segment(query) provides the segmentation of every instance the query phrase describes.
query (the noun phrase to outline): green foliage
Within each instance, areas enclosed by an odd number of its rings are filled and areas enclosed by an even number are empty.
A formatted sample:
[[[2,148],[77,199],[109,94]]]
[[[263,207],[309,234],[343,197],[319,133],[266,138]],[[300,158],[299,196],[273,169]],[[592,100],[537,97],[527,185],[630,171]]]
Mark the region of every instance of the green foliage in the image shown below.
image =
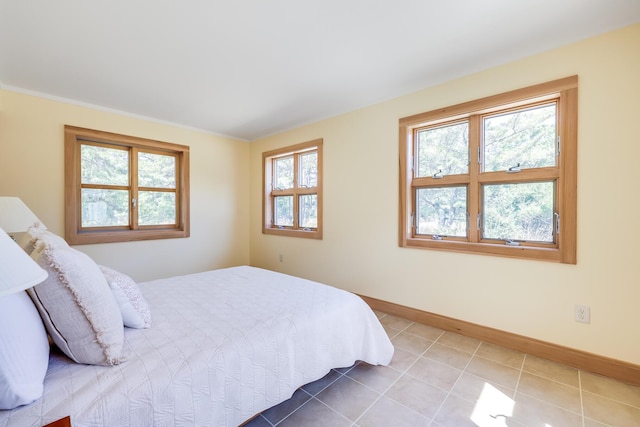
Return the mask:
[[[484,160],[481,170],[485,172],[505,171],[518,165],[522,169],[556,166],[556,103],[550,103],[485,117],[482,121]],[[555,182],[496,184],[481,187],[483,230],[483,238],[552,242],[554,238],[553,228],[555,189]],[[442,176],[468,173],[469,153],[469,127],[466,121],[422,130],[418,132],[417,151],[417,177],[430,177],[440,171]],[[416,190],[417,210],[417,233],[447,236],[467,236],[467,186],[443,187],[430,186]]]
[[[417,163],[417,176],[420,177],[432,176],[437,173],[444,175],[461,174],[468,173],[469,151],[468,133],[469,131],[468,121],[459,123],[433,128],[431,128],[418,132]]]
[[[105,188],[82,188],[82,227],[126,226],[130,225],[129,208],[132,203],[132,198],[129,181],[130,151],[114,147],[102,147],[91,145],[81,145],[81,174],[82,184],[98,185]],[[138,161],[138,186],[147,188],[139,192],[136,203],[139,225],[176,224],[176,195],[174,191],[153,191],[153,188],[176,190],[176,157],[169,155],[162,155],[144,152],[139,152]],[[116,186],[128,189],[115,188]]]

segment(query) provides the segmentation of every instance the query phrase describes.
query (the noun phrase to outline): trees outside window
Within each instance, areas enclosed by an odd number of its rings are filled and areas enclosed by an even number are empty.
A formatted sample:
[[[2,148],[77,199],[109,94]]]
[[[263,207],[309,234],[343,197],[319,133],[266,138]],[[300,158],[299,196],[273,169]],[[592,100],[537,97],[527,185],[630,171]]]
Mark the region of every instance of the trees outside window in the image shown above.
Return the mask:
[[[72,244],[94,243],[181,237],[189,237],[189,147],[185,146],[69,126],[65,126],[65,171],[66,225],[65,238]]]
[[[576,263],[577,76],[563,79],[400,119],[400,245],[404,247],[418,247],[572,263]]]
[[[264,185],[263,208],[263,233],[289,236],[322,239],[322,149],[323,141],[320,139],[263,153],[263,169]]]

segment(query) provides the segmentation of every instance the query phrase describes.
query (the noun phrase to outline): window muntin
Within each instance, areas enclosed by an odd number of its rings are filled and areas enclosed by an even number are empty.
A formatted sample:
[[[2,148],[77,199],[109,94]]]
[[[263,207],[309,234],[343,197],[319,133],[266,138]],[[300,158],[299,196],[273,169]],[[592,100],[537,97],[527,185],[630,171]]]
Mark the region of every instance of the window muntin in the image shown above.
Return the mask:
[[[189,165],[189,147],[87,129],[65,126],[65,156],[66,238],[72,244],[109,242],[181,237],[189,237],[188,209],[189,205],[188,177]]]
[[[400,119],[400,245],[572,263],[576,263],[577,76],[563,79]],[[452,197],[453,189],[467,197]],[[450,137],[458,131],[458,138]]]
[[[264,183],[263,226],[263,233],[322,239],[322,140],[317,140],[263,153]]]

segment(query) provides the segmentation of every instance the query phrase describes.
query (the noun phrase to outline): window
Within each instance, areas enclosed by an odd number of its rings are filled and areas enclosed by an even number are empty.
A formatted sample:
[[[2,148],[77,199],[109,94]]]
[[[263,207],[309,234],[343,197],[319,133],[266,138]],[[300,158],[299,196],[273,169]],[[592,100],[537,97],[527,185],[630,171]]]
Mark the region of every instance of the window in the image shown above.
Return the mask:
[[[577,146],[577,75],[558,80],[400,119],[400,246],[437,249],[576,264]]]
[[[263,233],[290,236],[322,239],[322,151],[323,139],[308,142],[263,153],[264,198],[263,203]]]
[[[69,126],[65,126],[65,190],[66,208],[65,238],[71,244],[83,244],[183,237],[189,237],[189,147],[185,146]]]

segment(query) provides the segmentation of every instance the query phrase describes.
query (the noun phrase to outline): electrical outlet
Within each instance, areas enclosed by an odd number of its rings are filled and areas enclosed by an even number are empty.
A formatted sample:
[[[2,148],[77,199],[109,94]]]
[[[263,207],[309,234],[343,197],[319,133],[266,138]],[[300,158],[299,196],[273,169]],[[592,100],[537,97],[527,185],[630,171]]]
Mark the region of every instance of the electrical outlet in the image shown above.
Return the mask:
[[[283,254],[279,254],[279,261],[281,264],[284,260],[284,258]]]
[[[575,305],[575,309],[574,313],[575,317],[575,321],[585,323],[590,323],[590,307],[586,305]]]

